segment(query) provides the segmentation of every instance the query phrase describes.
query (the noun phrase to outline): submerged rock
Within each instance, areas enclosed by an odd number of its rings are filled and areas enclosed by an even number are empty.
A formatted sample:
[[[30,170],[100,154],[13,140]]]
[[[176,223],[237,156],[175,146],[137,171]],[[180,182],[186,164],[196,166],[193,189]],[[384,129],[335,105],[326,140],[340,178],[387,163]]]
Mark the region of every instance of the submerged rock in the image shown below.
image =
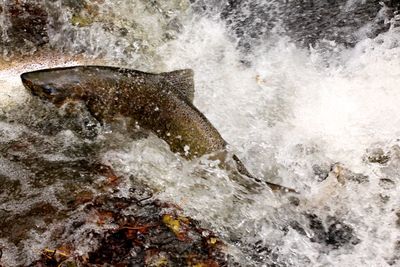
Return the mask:
[[[211,231],[201,227],[200,223],[184,215],[179,207],[171,203],[159,201],[146,186],[137,182],[135,178],[119,177],[111,168],[99,162],[99,152],[104,148],[94,136],[87,136],[83,139],[57,123],[78,120],[77,124],[84,123],[78,119],[53,114],[53,129],[40,131],[36,127],[40,120],[48,121],[49,117],[35,117],[30,119],[36,122],[28,127],[14,122],[0,124],[0,246],[3,255],[0,259],[0,266],[73,266],[102,265],[175,266],[227,266],[228,258],[223,241]],[[120,182],[125,184],[119,188]]]
[[[360,239],[355,235],[354,230],[351,226],[347,224],[335,217],[327,217],[324,221],[316,215],[311,213],[305,215],[308,221],[307,227],[302,226],[299,222],[295,221],[290,222],[290,226],[300,234],[305,236],[309,236],[310,241],[320,243],[332,248],[337,249],[343,246],[348,245],[355,245],[359,243]]]
[[[326,242],[328,245],[332,245],[334,248],[338,248],[344,245],[349,244],[355,245],[359,243],[361,241],[354,235],[354,231],[353,228],[346,224],[337,220],[334,217],[330,220],[332,221],[327,231],[327,238]]]
[[[400,229],[400,211],[397,211],[396,214],[397,219],[396,220],[396,224]]]
[[[336,177],[338,181],[342,184],[346,184],[346,181],[351,181],[359,183],[364,183],[369,182],[369,177],[361,173],[356,173],[347,168],[341,164],[337,163],[333,165],[331,170]]]
[[[333,42],[346,46],[353,46],[361,39],[366,37],[373,38],[390,28],[389,20],[394,17],[399,7],[398,1],[392,0],[349,1],[345,0],[322,0],[318,1],[312,0],[273,1],[231,0],[225,1],[207,0],[191,0],[196,11],[200,13],[206,13],[219,14],[231,30],[231,34],[239,39],[238,45],[244,52],[256,47],[266,39],[271,39],[276,32],[287,35],[296,43],[305,47],[319,44]]]
[[[383,149],[381,148],[373,148],[375,149],[371,149],[367,150],[366,160],[371,163],[377,163],[382,164],[382,165],[387,163],[390,159],[390,155],[389,153],[385,153]]]
[[[44,1],[40,0],[28,1],[7,0],[0,3],[0,53],[6,61],[22,55],[31,55],[39,51],[57,51],[64,54],[79,55],[83,54],[87,57],[112,60],[113,64],[120,63],[131,64],[136,58],[139,63],[147,59],[143,66],[149,67],[151,57],[157,58],[156,52],[157,48],[175,37],[182,28],[181,22],[185,17],[189,6],[186,0],[150,1],[139,0],[135,1],[124,1],[120,2],[99,0],[89,1],[85,0],[69,1]]]
[[[36,51],[41,46],[48,43],[49,39],[47,29],[47,24],[48,14],[45,8],[40,2],[32,1],[26,1],[8,0],[0,6],[2,11],[1,14],[4,20],[1,24],[2,31],[3,33],[0,41],[1,47],[0,49],[3,55],[16,50],[15,48],[20,49],[24,52]]]
[[[381,178],[379,181],[379,186],[384,189],[386,190],[390,190],[394,188],[396,185],[396,184],[392,179],[386,178]]]
[[[323,181],[328,178],[330,170],[331,169],[326,166],[322,166],[314,164],[312,167],[313,172],[315,176],[319,182]]]
[[[136,266],[223,266],[227,264],[227,259],[223,249],[223,243],[211,232],[200,227],[198,222],[186,217],[182,217],[174,206],[154,200],[143,204],[133,198],[123,198],[103,195],[88,202],[84,209],[87,216],[81,218],[81,223],[69,224],[58,231],[70,235],[66,240],[61,238],[56,241],[57,247],[50,249],[44,249],[40,259],[29,266],[58,266],[67,262],[77,265],[91,265]],[[82,248],[78,245],[87,243],[88,239],[91,244],[98,244],[85,249],[85,253],[81,254]],[[173,230],[164,218],[169,217],[174,221],[178,222]],[[100,228],[94,229],[88,229],[85,225],[89,223],[94,223]],[[84,231],[84,235],[74,236],[74,232],[80,232]]]

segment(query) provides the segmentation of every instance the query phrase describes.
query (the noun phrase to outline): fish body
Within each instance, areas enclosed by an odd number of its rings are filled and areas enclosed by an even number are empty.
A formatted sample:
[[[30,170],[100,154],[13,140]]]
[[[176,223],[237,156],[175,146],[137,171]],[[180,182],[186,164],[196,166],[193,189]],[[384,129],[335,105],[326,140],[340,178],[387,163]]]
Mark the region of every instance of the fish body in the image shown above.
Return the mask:
[[[34,94],[57,105],[61,105],[67,101],[79,100],[83,102],[94,117],[103,123],[111,122],[116,117],[127,117],[144,129],[149,129],[169,144],[171,151],[180,154],[184,157],[190,159],[214,152],[225,148],[226,143],[219,133],[207,119],[192,103],[194,91],[193,70],[183,70],[159,74],[147,73],[135,70],[100,66],[77,66],[75,67],[59,68],[43,70],[22,74],[21,78],[25,86]]]
[[[189,69],[157,74],[143,72],[130,69],[102,66],[75,66],[70,67],[39,70],[22,74],[21,78],[24,85],[34,95],[59,106],[69,101],[83,101],[89,111],[96,119],[102,123],[112,122],[117,117],[127,117],[137,125],[153,132],[168,143],[172,152],[178,153],[185,158],[190,159],[221,151],[225,151],[227,143],[215,128],[201,112],[193,105],[194,89],[193,71]],[[261,181],[251,175],[240,160],[235,156],[233,156],[237,171],[242,174],[254,179],[257,183]],[[283,187],[270,183],[266,183],[273,189],[282,189]],[[220,153],[221,156],[227,153]]]

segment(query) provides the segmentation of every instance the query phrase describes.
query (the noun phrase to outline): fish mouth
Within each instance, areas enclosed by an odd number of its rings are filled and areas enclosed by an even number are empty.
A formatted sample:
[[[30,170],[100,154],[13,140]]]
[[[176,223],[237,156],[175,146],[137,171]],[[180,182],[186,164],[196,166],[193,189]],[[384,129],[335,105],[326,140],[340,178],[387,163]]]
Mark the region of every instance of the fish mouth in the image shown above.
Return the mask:
[[[29,91],[31,95],[37,97],[45,102],[49,102],[58,107],[60,107],[69,100],[63,93],[60,93],[56,88],[58,87],[47,84],[42,81],[40,75],[38,78],[38,71],[34,72],[27,72],[20,75],[21,81],[25,88]]]
[[[20,76],[22,83],[27,90],[32,94],[30,95],[36,96],[44,100],[49,100],[53,98],[53,96],[43,94],[43,90],[40,85],[36,84],[35,81],[32,76],[32,73],[27,72],[20,75]]]
[[[24,73],[20,75],[20,77],[24,86],[27,87],[31,87],[29,86],[33,84],[32,83],[28,77],[27,78],[28,74],[29,73]]]
[[[32,81],[29,76],[29,73],[24,73],[20,75],[20,77],[22,81],[22,83],[26,89],[30,90],[33,93],[31,94],[37,95],[37,92],[35,92],[34,87],[34,85]]]

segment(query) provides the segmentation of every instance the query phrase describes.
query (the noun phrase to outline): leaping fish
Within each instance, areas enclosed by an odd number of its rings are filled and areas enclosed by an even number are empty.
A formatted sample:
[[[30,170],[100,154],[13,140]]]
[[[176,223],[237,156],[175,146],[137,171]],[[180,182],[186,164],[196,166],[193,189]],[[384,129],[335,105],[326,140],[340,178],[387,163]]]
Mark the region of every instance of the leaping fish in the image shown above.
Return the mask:
[[[216,129],[202,113],[193,105],[194,87],[193,70],[188,69],[156,74],[131,69],[103,66],[76,66],[60,68],[46,69],[23,73],[21,77],[24,86],[35,96],[59,106],[68,101],[83,101],[90,113],[101,123],[109,123],[116,117],[128,117],[141,127],[151,131],[168,144],[172,152],[177,153],[189,160],[204,155],[226,150],[227,143]],[[248,171],[238,157],[234,155],[237,171],[244,175],[254,179],[258,183],[262,182]],[[295,191],[276,184],[266,182],[272,190]]]

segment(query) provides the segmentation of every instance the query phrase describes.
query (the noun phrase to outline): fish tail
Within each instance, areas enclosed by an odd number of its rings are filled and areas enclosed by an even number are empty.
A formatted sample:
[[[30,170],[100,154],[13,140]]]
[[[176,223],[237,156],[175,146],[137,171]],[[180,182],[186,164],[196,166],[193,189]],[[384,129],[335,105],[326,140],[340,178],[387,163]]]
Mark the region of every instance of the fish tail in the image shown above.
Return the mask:
[[[297,193],[297,191],[291,188],[290,188],[280,185],[274,183],[266,182],[256,177],[251,174],[240,160],[236,155],[233,155],[233,158],[236,164],[236,167],[239,173],[253,179],[257,182],[259,183],[263,183],[269,186],[270,187],[272,191],[277,191],[287,193],[289,192],[293,193]]]

